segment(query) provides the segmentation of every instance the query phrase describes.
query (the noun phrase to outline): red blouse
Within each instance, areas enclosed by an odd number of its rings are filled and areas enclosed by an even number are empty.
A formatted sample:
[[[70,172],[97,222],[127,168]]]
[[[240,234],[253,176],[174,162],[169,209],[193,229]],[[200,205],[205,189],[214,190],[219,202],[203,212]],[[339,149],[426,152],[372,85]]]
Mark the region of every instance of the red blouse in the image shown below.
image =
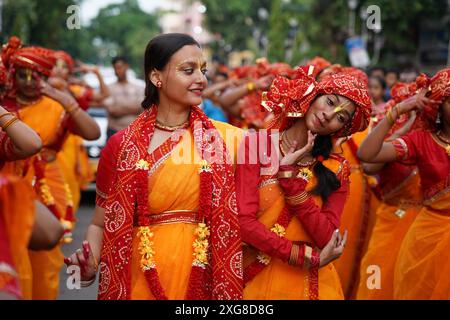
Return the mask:
[[[259,186],[263,177],[261,173],[265,166],[260,159],[266,155],[261,149],[262,145],[266,151],[271,139],[262,139],[258,136],[257,162],[253,164],[249,161],[257,150],[251,150],[254,154],[250,157],[250,136],[246,136],[239,152],[239,159],[245,159],[244,163],[238,162],[235,175],[239,217],[243,241],[270,255],[287,262],[289,258],[293,242],[272,232],[258,220],[257,214],[259,210]],[[316,205],[314,200],[310,198],[303,203],[289,208],[297,219],[298,218],[315,243],[316,247],[323,248],[331,238],[333,231],[339,227],[341,216],[348,192],[348,179],[342,179],[340,188],[331,194],[326,203],[320,207]],[[282,181],[280,185],[286,196],[296,195],[305,190],[306,182],[301,178],[289,178]],[[287,166],[279,168],[282,171],[292,169]],[[268,157],[272,156],[269,151]]]
[[[438,144],[430,131],[412,131],[406,135],[393,141],[392,143],[396,149],[397,153],[397,158],[403,162],[416,164],[419,170],[422,187],[426,199],[431,197],[438,192],[448,187],[450,174],[450,157],[446,152],[444,147]]]
[[[111,184],[113,183],[117,169],[117,159],[119,152],[120,145],[125,129],[124,129],[111,136],[101,154],[98,166],[96,180],[96,204],[101,207],[104,207],[104,203],[110,190]]]

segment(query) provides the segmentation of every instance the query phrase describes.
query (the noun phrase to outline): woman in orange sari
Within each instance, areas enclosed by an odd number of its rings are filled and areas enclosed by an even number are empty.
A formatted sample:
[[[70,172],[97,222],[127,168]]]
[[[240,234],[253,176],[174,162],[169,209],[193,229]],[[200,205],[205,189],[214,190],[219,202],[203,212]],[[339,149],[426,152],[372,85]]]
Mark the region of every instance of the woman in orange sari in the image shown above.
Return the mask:
[[[0,232],[2,251],[0,274],[1,282],[0,287],[8,289],[14,289],[12,293],[17,297],[31,300],[32,272],[28,254],[28,247],[39,249],[47,249],[55,246],[62,234],[62,228],[56,220],[48,219],[53,216],[47,209],[33,205],[34,199],[31,186],[27,181],[16,176],[4,174],[2,170],[6,161],[15,161],[29,157],[38,152],[42,146],[42,141],[34,131],[23,122],[0,106],[0,156]],[[0,79],[3,84],[7,79]],[[12,266],[16,267],[13,272]]]
[[[36,47],[21,48],[21,44],[18,38],[13,37],[2,51],[2,61],[8,69],[12,80],[12,85],[4,101],[5,107],[37,132],[41,138],[44,147],[37,155],[24,161],[16,161],[6,164],[2,171],[25,177],[29,184],[34,186],[37,198],[60,220],[65,224],[66,234],[70,236],[72,207],[68,197],[63,174],[55,159],[68,131],[72,131],[88,139],[96,139],[99,135],[99,130],[94,120],[81,109],[72,97],[51,87],[44,81],[50,74],[55,62],[53,51],[44,48]],[[51,250],[35,251],[30,251],[30,256],[33,272],[40,276],[33,278],[33,299],[56,299],[59,286],[59,271],[62,266],[61,261],[63,257],[59,245]]]
[[[99,299],[242,299],[242,255],[233,178],[233,146],[242,134],[239,129],[219,122],[209,120],[196,105],[200,104],[202,92],[206,85],[206,64],[199,45],[191,36],[176,33],[157,36],[149,42],[145,55],[146,97],[142,104],[145,110],[129,127],[112,136],[102,153],[98,171],[97,202],[93,220],[82,248],[65,260],[68,265],[75,264],[81,267],[82,285],[90,285],[95,279],[98,260],[100,270]]]
[[[399,252],[395,268],[394,279],[394,299],[450,299],[450,278],[446,270],[450,269],[450,261],[447,253],[450,242],[450,195],[449,190],[450,174],[450,69],[442,69],[430,81],[423,74],[417,82],[420,90],[416,95],[401,102],[388,111],[387,115],[366,139],[361,146],[358,155],[365,162],[386,162],[399,161],[417,165],[419,172],[424,199],[422,209],[410,227],[404,239]],[[408,113],[417,109],[421,111],[417,118],[423,129],[413,131],[390,142],[382,142],[393,124],[400,115]],[[437,126],[436,119],[441,120]]]
[[[57,160],[64,173],[64,175],[67,185],[70,189],[74,215],[77,211],[81,197],[81,190],[89,183],[93,181],[95,177],[90,165],[86,149],[83,145],[83,139],[79,136],[69,132],[57,156]],[[79,105],[83,110],[87,110],[92,102],[98,103],[108,96],[109,92],[100,73],[96,69],[95,72],[99,80],[101,90],[97,93],[90,87],[75,83],[72,78],[75,66],[73,58],[67,53],[63,51],[56,51],[54,55],[56,59],[56,64],[53,70],[49,83],[56,88],[64,91],[72,95],[77,101]],[[84,70],[89,70],[88,66],[83,66]]]
[[[413,165],[406,165],[399,162],[392,162],[385,164],[363,164],[364,169],[367,174],[378,174],[379,180],[378,189],[382,198],[382,201],[376,213],[377,219],[370,240],[369,245],[360,266],[360,280],[356,299],[363,300],[383,299],[388,300],[393,299],[394,270],[399,250],[406,233],[422,207],[422,195],[417,167]],[[415,83],[408,84],[398,83],[391,91],[392,99],[385,105],[389,108],[413,95],[417,88]],[[396,122],[387,141],[391,141],[411,130],[416,117],[413,113],[409,120],[406,114]],[[378,121],[383,118],[380,113]]]
[[[293,80],[278,76],[265,96],[264,106],[276,115],[270,127],[281,130],[280,142],[272,133],[247,136],[242,150],[246,160],[244,164],[238,164],[236,171],[236,183],[239,213],[243,240],[248,245],[244,251],[244,299],[344,299],[338,275],[333,265],[328,263],[339,256],[342,252],[346,237],[341,238],[339,234],[340,217],[348,192],[349,167],[345,159],[331,152],[332,146],[331,136],[340,137],[365,129],[370,116],[370,102],[366,85],[357,78],[346,73],[334,74],[323,78],[317,83],[313,77],[314,66],[304,66],[297,69]],[[283,158],[280,163],[277,156],[279,147]],[[314,140],[311,132],[317,135]]]
[[[31,236],[34,217],[33,199],[29,195],[32,188],[15,176],[0,174],[0,291],[6,292],[10,297],[30,299],[31,273],[27,251],[29,241]],[[40,150],[42,143],[37,134],[26,125],[0,106],[0,147],[0,172],[5,162],[28,157],[36,153]],[[1,82],[6,84],[6,78],[2,77]]]

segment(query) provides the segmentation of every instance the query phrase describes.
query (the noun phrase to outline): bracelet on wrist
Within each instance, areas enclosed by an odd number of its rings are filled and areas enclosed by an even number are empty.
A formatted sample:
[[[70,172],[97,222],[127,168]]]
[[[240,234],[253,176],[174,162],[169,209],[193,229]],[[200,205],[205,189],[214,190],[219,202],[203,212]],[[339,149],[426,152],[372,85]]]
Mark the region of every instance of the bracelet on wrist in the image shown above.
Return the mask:
[[[11,119],[6,123],[2,126],[2,130],[5,131],[6,131],[7,128],[19,120],[18,118],[14,116],[12,119]]]
[[[96,274],[95,274],[92,279],[88,280],[81,280],[80,282],[80,286],[83,287],[88,287],[90,286],[95,282],[96,278]]]
[[[278,178],[281,179],[286,178],[290,178],[294,176],[294,171],[280,171],[278,174]]]

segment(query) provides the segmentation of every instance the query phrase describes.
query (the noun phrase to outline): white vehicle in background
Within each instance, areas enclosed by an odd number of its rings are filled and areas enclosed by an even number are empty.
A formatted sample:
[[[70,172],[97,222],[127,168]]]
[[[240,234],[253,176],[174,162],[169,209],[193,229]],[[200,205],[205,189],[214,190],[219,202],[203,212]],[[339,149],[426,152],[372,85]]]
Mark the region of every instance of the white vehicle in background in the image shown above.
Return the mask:
[[[100,107],[90,108],[89,107],[88,112],[94,119],[100,127],[101,133],[99,139],[92,141],[85,140],[83,143],[87,150],[91,167],[96,174],[99,159],[102,150],[105,146],[107,141],[107,127],[108,123],[107,118],[107,113],[105,109]],[[117,81],[113,67],[99,67],[100,71],[107,85],[111,84]],[[95,75],[91,74],[85,74],[83,77],[87,84],[96,90],[99,88],[99,84]],[[137,78],[135,72],[129,69],[127,74],[127,78],[129,82],[145,87],[145,81]],[[87,191],[95,191],[95,181],[88,186]]]

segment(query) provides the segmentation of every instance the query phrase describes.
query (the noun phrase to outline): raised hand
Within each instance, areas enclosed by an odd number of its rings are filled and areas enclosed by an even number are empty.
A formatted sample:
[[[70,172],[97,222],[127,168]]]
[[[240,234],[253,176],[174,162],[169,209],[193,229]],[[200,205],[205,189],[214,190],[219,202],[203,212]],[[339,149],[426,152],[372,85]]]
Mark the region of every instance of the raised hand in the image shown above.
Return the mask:
[[[66,110],[71,107],[73,107],[73,105],[77,103],[75,99],[71,94],[61,90],[59,90],[45,82],[46,81],[41,80],[40,85],[40,87],[41,93],[55,100],[61,104]]]
[[[297,162],[300,157],[308,153],[312,150],[313,147],[316,134],[312,134],[312,132],[308,130],[308,139],[306,145],[302,148],[298,150],[295,150],[298,144],[297,141],[294,141],[286,155],[282,158],[280,162],[280,166],[287,165],[292,165]]]
[[[426,95],[428,92],[427,90],[423,88],[418,93],[413,96],[408,98],[401,102],[395,107],[398,113],[397,117],[398,116],[402,114],[408,113],[414,110],[420,110],[424,109],[427,105],[434,104],[440,104],[441,102],[427,98]]]

